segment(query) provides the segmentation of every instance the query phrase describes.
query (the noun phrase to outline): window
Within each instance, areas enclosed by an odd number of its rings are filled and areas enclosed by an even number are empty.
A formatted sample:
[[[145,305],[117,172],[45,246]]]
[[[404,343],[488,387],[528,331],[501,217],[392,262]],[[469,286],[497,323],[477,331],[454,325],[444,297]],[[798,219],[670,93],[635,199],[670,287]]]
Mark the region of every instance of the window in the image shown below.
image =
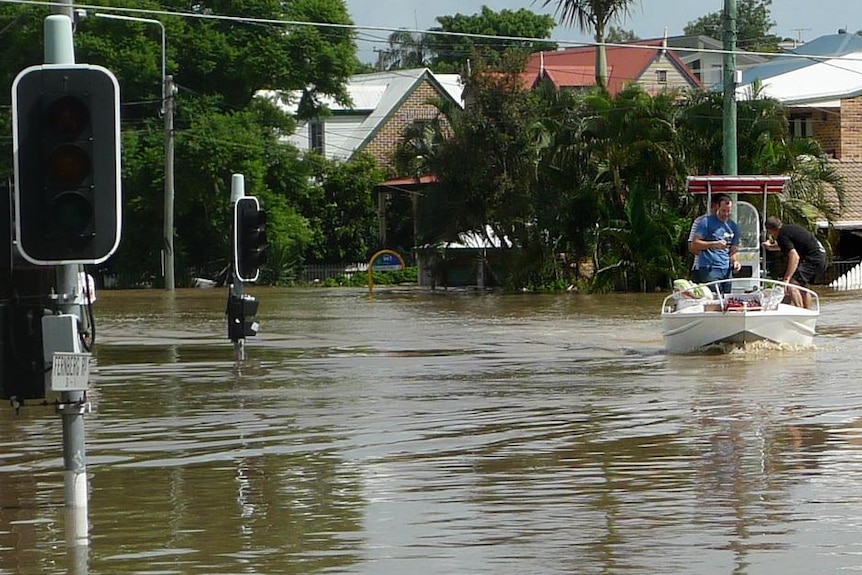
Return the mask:
[[[320,121],[312,121],[309,125],[309,149],[322,155],[325,153],[325,124]]]
[[[813,118],[809,115],[795,114],[791,114],[789,118],[789,126],[791,135],[795,138],[806,138],[813,137]]]
[[[667,84],[668,81],[667,72],[666,70],[657,70],[656,73],[656,79],[659,84]]]
[[[433,126],[431,119],[414,119],[411,125],[406,129],[406,133],[414,137],[420,137],[424,138],[427,134],[427,130]]]

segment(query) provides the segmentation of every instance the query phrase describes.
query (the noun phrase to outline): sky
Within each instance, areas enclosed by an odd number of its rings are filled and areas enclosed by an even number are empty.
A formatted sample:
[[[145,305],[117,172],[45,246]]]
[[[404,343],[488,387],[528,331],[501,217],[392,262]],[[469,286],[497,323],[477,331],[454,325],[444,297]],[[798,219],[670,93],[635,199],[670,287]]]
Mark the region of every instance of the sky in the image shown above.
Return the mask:
[[[359,30],[358,34],[361,60],[371,62],[375,60],[374,48],[386,48],[385,38],[395,29],[425,30],[437,26],[436,16],[458,14],[471,15],[479,13],[484,5],[495,11],[527,9],[539,13],[552,14],[558,2],[554,1],[543,9],[541,0],[402,0],[345,0],[354,24],[385,29],[381,30]],[[770,9],[772,20],[776,23],[771,32],[779,36],[807,41],[828,34],[834,34],[841,27],[852,33],[862,29],[862,0],[774,0]],[[709,13],[722,11],[725,0],[635,0],[630,16],[619,26],[626,30],[632,30],[642,39],[662,37],[666,31],[670,36],[681,35],[685,25]],[[574,28],[557,27],[552,34],[552,39],[559,42],[577,42],[591,39]]]

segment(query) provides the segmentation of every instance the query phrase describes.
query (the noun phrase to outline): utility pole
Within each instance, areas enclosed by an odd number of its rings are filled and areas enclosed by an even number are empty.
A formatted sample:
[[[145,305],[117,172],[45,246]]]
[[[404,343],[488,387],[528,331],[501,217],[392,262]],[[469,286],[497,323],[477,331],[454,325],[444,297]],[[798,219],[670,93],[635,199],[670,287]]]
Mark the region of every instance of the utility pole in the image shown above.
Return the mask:
[[[724,60],[723,93],[723,168],[725,175],[738,175],[737,150],[737,116],[736,93],[737,77],[736,64],[737,26],[737,11],[736,0],[724,0],[724,21],[723,38]]]
[[[160,27],[161,53],[162,102],[160,111],[164,119],[165,156],[163,230],[162,246],[165,289],[172,292],[175,288],[174,218],[174,156],[174,122],[176,89],[171,75],[166,75],[166,33],[164,25],[161,21],[155,19],[134,17],[122,15],[105,13],[96,13],[95,17],[118,20],[156,24]]]

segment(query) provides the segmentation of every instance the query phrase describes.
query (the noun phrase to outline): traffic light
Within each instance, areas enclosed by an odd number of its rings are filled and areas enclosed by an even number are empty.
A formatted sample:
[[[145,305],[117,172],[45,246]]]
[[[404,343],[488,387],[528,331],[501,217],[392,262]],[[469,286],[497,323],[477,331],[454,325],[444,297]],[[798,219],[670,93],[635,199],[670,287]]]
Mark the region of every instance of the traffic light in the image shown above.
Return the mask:
[[[266,262],[266,248],[267,244],[266,229],[266,213],[262,210],[256,197],[246,196],[238,199],[234,206],[233,239],[233,261],[236,278],[242,282],[253,282],[258,279],[260,266]]]
[[[114,75],[105,68],[83,64],[48,64],[26,68],[15,79],[12,86],[14,184],[17,248],[24,258],[37,265],[76,263],[101,263],[113,254],[119,244],[121,225],[119,86]]]
[[[259,327],[258,323],[255,319],[259,305],[258,300],[250,295],[245,295],[239,296],[231,293],[228,300],[227,312],[228,318],[228,336],[230,340],[235,341],[256,335]]]

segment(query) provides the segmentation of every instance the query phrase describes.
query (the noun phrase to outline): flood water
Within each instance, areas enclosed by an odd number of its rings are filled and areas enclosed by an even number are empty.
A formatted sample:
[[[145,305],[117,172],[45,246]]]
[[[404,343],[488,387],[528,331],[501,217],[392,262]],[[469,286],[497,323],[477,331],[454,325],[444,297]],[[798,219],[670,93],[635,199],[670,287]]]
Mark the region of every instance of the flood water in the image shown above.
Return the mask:
[[[0,405],[0,574],[411,574],[773,574],[858,571],[862,565],[862,391],[858,375],[862,305],[855,293],[824,294],[816,346],[800,350],[767,346],[692,356],[667,356],[661,345],[658,295],[500,295],[376,288],[373,298],[363,289],[251,289],[260,299],[261,334],[247,342],[247,360],[236,363],[225,325],[226,290],[100,292],[96,305],[97,343],[86,419],[90,538],[82,558],[65,546],[61,420],[49,406],[26,406],[19,415]]]

